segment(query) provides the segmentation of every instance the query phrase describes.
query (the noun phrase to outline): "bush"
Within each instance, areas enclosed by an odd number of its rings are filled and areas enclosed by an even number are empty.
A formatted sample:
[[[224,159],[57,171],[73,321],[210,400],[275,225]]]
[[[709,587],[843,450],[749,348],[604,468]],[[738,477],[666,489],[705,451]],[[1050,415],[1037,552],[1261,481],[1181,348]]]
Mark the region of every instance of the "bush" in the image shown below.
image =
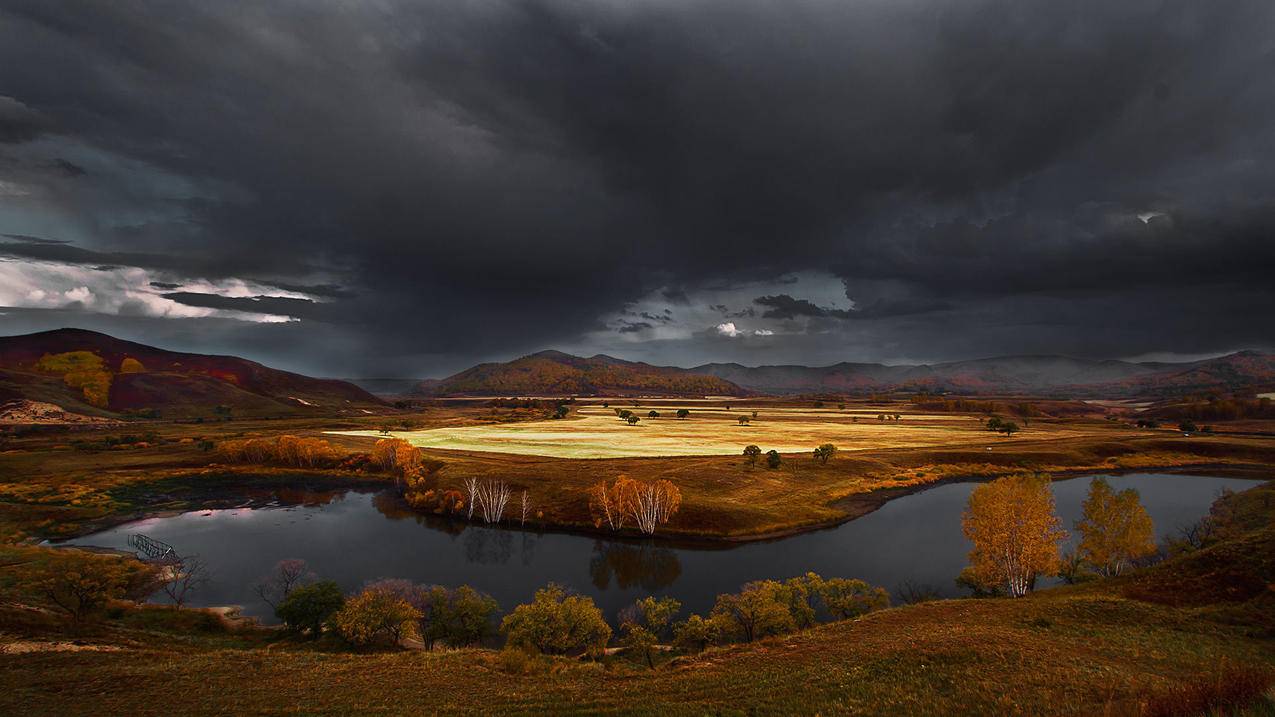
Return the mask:
[[[701,652],[709,645],[718,641],[720,637],[717,624],[694,613],[686,620],[673,626],[673,643],[677,648],[692,652]]]
[[[372,586],[346,601],[343,607],[331,617],[332,627],[342,638],[355,647],[367,647],[381,640],[396,646],[404,636],[414,633],[416,622],[422,614],[397,592]]]
[[[520,605],[502,621],[501,629],[511,646],[531,648],[546,654],[565,654],[581,651],[587,654],[596,654],[601,652],[610,638],[612,630],[591,598],[569,594],[565,588],[552,583],[536,592],[533,603]]]
[[[322,581],[293,589],[276,609],[276,616],[283,621],[288,629],[298,633],[309,631],[311,635],[317,637],[330,617],[343,608],[344,598],[338,585],[332,581]]]

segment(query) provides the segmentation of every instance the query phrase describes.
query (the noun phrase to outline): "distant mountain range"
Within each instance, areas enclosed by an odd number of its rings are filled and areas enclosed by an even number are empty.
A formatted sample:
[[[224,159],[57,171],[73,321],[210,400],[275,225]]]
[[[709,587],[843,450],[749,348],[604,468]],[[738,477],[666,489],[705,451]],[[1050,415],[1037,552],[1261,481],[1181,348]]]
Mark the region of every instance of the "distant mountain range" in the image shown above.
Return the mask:
[[[278,415],[319,412],[361,412],[384,407],[384,402],[361,388],[344,381],[314,378],[274,369],[237,357],[173,352],[81,329],[63,329],[18,336],[0,337],[0,403],[20,398],[54,404],[70,411],[92,415],[106,415],[140,411],[171,417],[225,414],[242,415]]]
[[[791,365],[748,367],[738,364],[713,363],[691,368],[662,367],[600,355],[584,358],[548,350],[505,363],[484,363],[445,379],[420,382],[410,393],[423,396],[538,395],[628,395],[721,396],[823,394],[866,394],[893,391],[947,392],[970,395],[1026,395],[1085,398],[1170,397],[1196,393],[1269,390],[1275,386],[1275,356],[1249,350],[1217,358],[1182,363],[1076,359],[1062,356],[1013,356],[924,365],[896,365],[845,363],[822,367]]]

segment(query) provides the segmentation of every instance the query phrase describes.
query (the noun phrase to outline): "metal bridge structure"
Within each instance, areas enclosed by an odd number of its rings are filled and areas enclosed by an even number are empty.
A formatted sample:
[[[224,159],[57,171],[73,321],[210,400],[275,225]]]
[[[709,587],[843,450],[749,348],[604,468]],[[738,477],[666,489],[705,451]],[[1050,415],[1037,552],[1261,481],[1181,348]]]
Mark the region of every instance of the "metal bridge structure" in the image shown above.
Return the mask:
[[[170,564],[180,563],[181,559],[174,548],[168,544],[140,533],[133,533],[128,536],[127,541],[128,545],[136,550],[139,558],[147,562]]]

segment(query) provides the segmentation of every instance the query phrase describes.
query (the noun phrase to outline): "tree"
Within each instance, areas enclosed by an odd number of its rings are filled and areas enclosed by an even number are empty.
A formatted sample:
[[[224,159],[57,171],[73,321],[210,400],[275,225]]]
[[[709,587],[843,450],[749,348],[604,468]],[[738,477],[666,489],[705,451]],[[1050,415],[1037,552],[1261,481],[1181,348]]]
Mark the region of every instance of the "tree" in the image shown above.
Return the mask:
[[[988,430],[994,432],[999,431],[1002,425],[1002,419],[997,416],[991,416],[986,421],[985,425]]]
[[[1019,597],[1031,590],[1039,573],[1056,574],[1059,564],[1059,543],[1067,537],[1054,510],[1054,500],[1047,477],[1031,475],[1008,476],[980,486],[971,495],[962,521],[963,533],[975,546],[969,554],[971,580],[987,588],[1004,587],[1010,596]]]
[[[683,408],[677,410],[676,415],[678,419],[683,419],[687,418],[690,414],[689,410]]]
[[[1155,553],[1154,530],[1151,518],[1140,502],[1138,492],[1131,488],[1115,493],[1103,478],[1094,478],[1090,484],[1088,495],[1083,504],[1083,517],[1075,526],[1082,536],[1077,554],[1100,574],[1106,576],[1117,576],[1133,561]]]
[[[750,444],[743,449],[743,454],[747,459],[750,466],[755,466],[758,458],[761,454],[761,450],[758,446]]]
[[[260,579],[253,587],[255,593],[273,609],[277,610],[278,606],[292,591],[314,577],[313,573],[309,572],[306,562],[301,559],[286,559],[278,562],[270,574]]]
[[[1197,431],[1197,426],[1192,420],[1185,420],[1179,423],[1178,428],[1181,432],[1188,433],[1193,433]]]
[[[823,464],[826,464],[831,457],[837,452],[836,446],[830,443],[825,443],[814,449],[814,458],[818,460]]]
[[[1012,437],[1012,435],[1020,430],[1019,426],[1014,421],[1003,421],[1000,425],[998,430],[1003,433],[1008,437]]]
[[[177,608],[183,607],[190,595],[208,580],[208,566],[198,555],[182,556],[171,565],[165,567],[165,571],[162,576],[161,588]]]
[[[777,450],[772,449],[766,452],[767,460],[767,467],[770,469],[776,469],[780,467],[781,463],[781,457]]]
[[[672,619],[681,608],[681,603],[670,597],[659,598],[647,597],[622,610],[620,616],[623,644],[633,652],[643,656],[649,667],[654,667],[653,656],[654,649],[667,629]]]
[[[571,594],[561,586],[551,583],[536,592],[532,603],[517,606],[502,622],[501,631],[506,635],[510,645],[534,649],[542,653],[561,655],[581,651],[587,654],[600,654],[609,640],[612,632],[601,611],[590,598]]]
[[[403,597],[394,590],[379,588],[372,586],[346,601],[343,607],[331,617],[332,624],[337,633],[354,647],[366,647],[382,639],[393,645],[399,644],[403,637],[412,633],[421,614]]]
[[[653,409],[648,412],[648,418],[654,419],[660,417],[660,413]]]
[[[609,486],[605,480],[601,480],[590,487],[588,491],[589,508],[596,527],[600,527],[604,522],[612,530],[621,530],[628,513],[626,506],[626,501],[629,495],[626,484],[632,480],[623,475],[617,477],[613,486]]]
[[[673,626],[673,642],[675,646],[681,649],[693,652],[699,652],[718,639],[717,624],[710,620],[706,620],[699,615],[693,614],[688,619]]]
[[[626,420],[628,425],[633,426],[640,422],[640,418],[635,415],[629,415]]]
[[[631,410],[625,409],[620,409],[617,413],[618,418],[623,421],[627,421],[633,414]]]
[[[512,490],[506,482],[493,479],[487,479],[480,482],[475,481],[471,490],[471,516],[474,501],[476,502],[484,521],[489,524],[500,522]]]
[[[666,524],[679,509],[682,501],[680,491],[672,482],[662,479],[652,482],[627,481],[620,490],[623,496],[620,503],[643,533],[652,534],[658,526]]]
[[[722,635],[735,637],[745,642],[750,642],[764,637],[793,631],[796,627],[788,605],[783,601],[779,583],[772,580],[747,583],[739,593],[719,595],[710,613],[710,620],[715,622]]]
[[[276,615],[289,630],[300,633],[308,631],[313,637],[319,636],[330,617],[344,606],[344,598],[338,585],[332,581],[321,581],[295,588],[279,605],[275,610]]]
[[[78,627],[95,618],[111,600],[124,597],[126,583],[123,573],[99,561],[86,563],[69,569],[59,569],[39,584],[43,594],[51,603],[66,614],[73,626]]]
[[[494,617],[499,611],[499,605],[495,599],[466,585],[462,585],[450,593],[449,613],[444,636],[449,645],[464,646],[478,644],[494,632]]]
[[[737,420],[738,424],[742,426],[744,425],[748,425],[751,419],[747,416],[739,416]]]
[[[817,585],[817,592],[827,611],[834,619],[843,620],[855,618],[872,611],[886,608],[890,605],[889,594],[885,589],[871,585],[863,580],[839,578],[820,579]]]
[[[420,451],[406,440],[398,438],[385,438],[377,441],[373,448],[371,461],[383,471],[402,477],[413,474],[420,469],[421,461]]]
[[[553,415],[553,418],[558,419],[563,419],[569,414],[570,408],[565,404],[558,404],[555,408]]]

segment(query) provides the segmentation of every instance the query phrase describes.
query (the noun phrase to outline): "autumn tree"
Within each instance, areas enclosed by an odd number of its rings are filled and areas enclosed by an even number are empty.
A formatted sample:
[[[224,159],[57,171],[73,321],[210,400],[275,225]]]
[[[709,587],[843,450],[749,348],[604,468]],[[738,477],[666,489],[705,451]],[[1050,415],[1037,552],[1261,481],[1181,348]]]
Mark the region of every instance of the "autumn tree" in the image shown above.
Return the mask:
[[[747,459],[750,466],[755,466],[758,458],[761,454],[761,449],[755,445],[748,445],[743,450],[743,454]]]
[[[520,605],[504,618],[500,629],[506,635],[510,645],[534,649],[542,653],[560,655],[577,652],[600,654],[613,634],[601,611],[591,598],[572,594],[561,586],[552,583],[536,592],[532,603]]]
[[[679,419],[683,419],[687,418],[690,414],[690,410],[684,409],[678,409],[675,416]]]
[[[874,586],[862,580],[841,578],[818,579],[816,591],[827,612],[836,620],[846,620],[861,616],[869,612],[890,607],[889,593],[885,589]]]
[[[1068,536],[1055,512],[1054,498],[1049,486],[1048,476],[1017,475],[1003,478],[981,485],[973,491],[962,520],[963,534],[975,545],[969,555],[970,565],[968,576],[975,584],[987,588],[1004,588],[1012,597],[1020,597],[1032,589],[1038,574],[1056,574],[1059,564],[1059,543]]]
[[[699,652],[718,640],[717,624],[696,614],[692,614],[687,620],[679,622],[673,626],[673,644],[680,649],[692,652]]]
[[[680,490],[669,481],[663,479],[652,482],[629,481],[625,486],[626,495],[622,504],[642,532],[648,534],[653,534],[658,526],[666,524],[679,509],[682,501]]]
[[[420,451],[406,440],[398,438],[385,438],[377,441],[373,448],[372,455],[372,460],[381,470],[401,477],[411,475],[418,471],[421,465]]]
[[[826,464],[831,457],[838,451],[835,445],[830,443],[825,443],[816,448],[813,453],[815,459],[819,460],[822,464]]]
[[[655,647],[662,638],[672,619],[681,610],[681,603],[670,597],[657,598],[647,597],[620,611],[622,643],[634,653],[642,656],[650,667],[654,667],[653,653]]]
[[[378,641],[386,641],[392,645],[397,645],[403,637],[414,633],[416,621],[421,613],[396,591],[372,586],[351,598],[331,618],[332,626],[342,638],[355,647],[366,647]]]
[[[1131,562],[1155,553],[1154,528],[1150,516],[1140,502],[1138,491],[1130,488],[1115,493],[1103,478],[1094,478],[1090,484],[1088,495],[1083,504],[1083,517],[1075,526],[1081,536],[1078,555],[1100,574],[1106,576],[1119,575]]]
[[[749,583],[738,593],[719,595],[709,617],[723,636],[732,636],[745,642],[750,642],[764,637],[794,631],[796,625],[779,583],[772,580]]]

